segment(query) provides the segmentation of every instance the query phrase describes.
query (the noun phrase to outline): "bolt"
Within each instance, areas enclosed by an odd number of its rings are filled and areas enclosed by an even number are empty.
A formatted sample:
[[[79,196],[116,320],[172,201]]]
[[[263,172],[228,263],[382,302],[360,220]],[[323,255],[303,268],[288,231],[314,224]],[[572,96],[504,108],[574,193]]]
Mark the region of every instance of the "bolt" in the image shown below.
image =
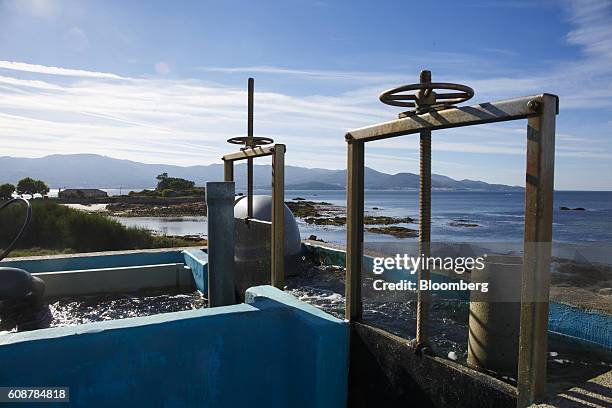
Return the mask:
[[[431,81],[431,71],[427,70],[422,70],[420,73],[420,83],[430,83]]]
[[[539,111],[541,107],[541,103],[539,101],[535,100],[532,100],[528,102],[528,108],[534,111]]]
[[[427,88],[420,90],[416,92],[417,98],[416,102],[417,106],[424,105],[422,106],[428,105],[432,105],[436,103],[435,93],[433,92],[431,88]],[[421,70],[419,79],[421,84],[431,83],[431,71],[427,70]]]

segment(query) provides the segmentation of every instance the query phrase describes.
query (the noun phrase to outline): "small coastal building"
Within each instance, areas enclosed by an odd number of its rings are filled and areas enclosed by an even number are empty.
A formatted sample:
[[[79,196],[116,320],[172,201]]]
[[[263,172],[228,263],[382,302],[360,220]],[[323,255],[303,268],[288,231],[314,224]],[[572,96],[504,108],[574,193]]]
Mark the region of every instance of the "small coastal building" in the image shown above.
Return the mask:
[[[58,191],[58,197],[62,199],[65,198],[104,198],[108,197],[107,192],[99,189],[66,189]]]

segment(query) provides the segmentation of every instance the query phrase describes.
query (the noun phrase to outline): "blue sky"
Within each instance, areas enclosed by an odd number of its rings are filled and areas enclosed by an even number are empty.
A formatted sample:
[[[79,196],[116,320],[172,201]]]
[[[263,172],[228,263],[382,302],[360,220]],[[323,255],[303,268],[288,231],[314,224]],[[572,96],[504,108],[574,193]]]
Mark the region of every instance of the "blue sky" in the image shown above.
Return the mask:
[[[222,154],[232,149],[223,141],[246,133],[246,78],[255,77],[255,135],[271,137],[288,145],[287,164],[310,167],[345,168],[345,130],[395,118],[400,109],[380,104],[376,95],[388,88],[417,81],[420,69],[432,69],[434,80],[464,83],[476,89],[474,103],[546,92],[560,95],[561,112],[557,121],[556,189],[612,189],[612,1],[455,1],[421,2],[399,1],[132,1],[76,1],[0,0],[0,155],[38,157],[55,153],[94,153],[152,163],[168,163],[186,165],[219,162]],[[468,178],[517,185],[524,184],[525,121],[439,131],[433,137],[433,171],[459,179]],[[414,135],[368,144],[366,165],[387,172],[418,171],[418,144]]]

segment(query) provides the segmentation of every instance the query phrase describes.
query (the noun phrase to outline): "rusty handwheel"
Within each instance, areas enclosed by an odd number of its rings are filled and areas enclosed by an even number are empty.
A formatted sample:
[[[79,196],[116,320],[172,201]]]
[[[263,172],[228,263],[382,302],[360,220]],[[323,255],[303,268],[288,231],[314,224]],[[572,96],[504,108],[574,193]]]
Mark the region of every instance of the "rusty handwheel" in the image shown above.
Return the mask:
[[[244,148],[251,148],[255,147],[274,143],[273,139],[265,137],[234,137],[227,140],[227,142],[231,144],[244,145]]]
[[[409,107],[416,108],[415,113],[422,113],[434,110],[444,109],[471,99],[474,95],[474,90],[466,85],[451,83],[431,82],[431,73],[428,71],[423,71],[421,75],[421,83],[405,85],[385,91],[379,97],[380,101],[388,105],[403,107]],[[436,93],[436,90],[451,90],[459,92]],[[405,93],[409,91],[417,91],[414,93]]]

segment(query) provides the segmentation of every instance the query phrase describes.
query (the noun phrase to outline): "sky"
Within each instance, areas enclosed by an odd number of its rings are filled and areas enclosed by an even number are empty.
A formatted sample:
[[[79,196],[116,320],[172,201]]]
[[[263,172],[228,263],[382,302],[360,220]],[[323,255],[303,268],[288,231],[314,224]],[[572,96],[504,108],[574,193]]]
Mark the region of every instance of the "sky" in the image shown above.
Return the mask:
[[[0,0],[0,156],[39,157],[51,154],[92,153],[143,162],[185,165],[219,163],[222,155],[235,149],[224,140],[246,134],[247,77],[255,77],[255,135],[268,137],[287,145],[286,165],[339,169],[346,168],[345,131],[395,118],[402,109],[381,104],[377,96],[386,89],[418,81],[419,70],[431,69],[434,81],[463,83],[476,90],[471,104],[548,92],[560,96],[560,113],[557,118],[555,188],[569,190],[612,190],[612,0],[522,1],[321,1],[292,0],[272,1],[110,1]],[[524,186],[526,120],[433,132],[432,171],[458,179],[473,179]],[[366,165],[388,173],[418,172],[418,137],[411,135],[366,144]]]

